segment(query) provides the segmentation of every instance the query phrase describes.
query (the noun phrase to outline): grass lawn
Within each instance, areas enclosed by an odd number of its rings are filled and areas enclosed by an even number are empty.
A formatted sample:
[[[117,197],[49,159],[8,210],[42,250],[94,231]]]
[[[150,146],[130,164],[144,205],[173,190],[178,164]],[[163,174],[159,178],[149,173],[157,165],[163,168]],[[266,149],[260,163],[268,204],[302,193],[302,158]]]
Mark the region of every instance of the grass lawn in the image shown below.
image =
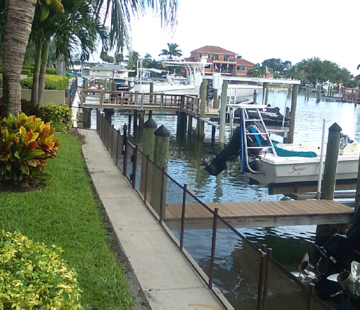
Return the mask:
[[[34,241],[44,243],[48,246],[54,244],[61,247],[64,251],[62,258],[77,272],[79,284],[83,292],[81,303],[84,309],[102,310],[117,309],[133,309],[132,297],[128,291],[128,283],[123,271],[118,265],[116,254],[110,248],[111,241],[107,234],[106,226],[103,222],[100,213],[100,203],[94,197],[90,180],[85,169],[85,165],[81,152],[81,142],[77,137],[65,134],[57,134],[60,144],[57,156],[53,159],[49,160],[46,169],[53,177],[43,189],[25,193],[0,193],[0,227],[10,232],[17,230]]]

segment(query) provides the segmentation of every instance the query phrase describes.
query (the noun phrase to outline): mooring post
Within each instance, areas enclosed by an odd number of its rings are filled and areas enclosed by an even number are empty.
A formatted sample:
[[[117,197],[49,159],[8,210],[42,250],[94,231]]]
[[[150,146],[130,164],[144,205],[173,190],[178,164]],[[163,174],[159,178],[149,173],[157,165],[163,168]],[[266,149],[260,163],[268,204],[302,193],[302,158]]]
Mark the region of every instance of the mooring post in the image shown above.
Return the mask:
[[[141,110],[143,111],[140,111],[139,116],[139,126],[142,127],[143,127],[145,119],[145,110]]]
[[[205,117],[206,105],[206,96],[208,80],[206,79],[204,79],[200,87],[200,118],[204,118]],[[203,140],[204,138],[205,133],[204,132],[204,122],[200,121],[200,119],[198,119],[197,128],[197,136],[199,140]]]
[[[264,83],[263,84],[263,105],[267,105],[268,103],[268,96],[269,88],[269,84],[270,83],[266,82]]]
[[[316,103],[320,102],[321,98],[321,86],[319,85],[317,85],[317,92]]]
[[[218,109],[220,105],[220,100],[218,96],[218,89],[214,89],[214,100],[213,107],[214,109]]]
[[[228,86],[228,82],[229,81],[225,80],[222,85],[221,103],[220,112],[220,124],[219,137],[219,141],[220,145],[224,145],[225,141],[225,130],[226,114],[227,94]]]
[[[293,143],[294,136],[295,122],[296,109],[297,103],[297,99],[298,95],[299,85],[293,85],[292,93],[291,108],[290,112],[289,131],[286,139],[286,143]]]
[[[159,168],[154,167],[153,172],[153,178],[151,196],[151,204],[155,211],[159,213],[160,218],[164,218],[164,214],[160,214],[160,210],[165,214],[166,193],[167,181],[167,177],[162,175],[167,171],[167,166],[169,155],[169,151],[170,133],[168,129],[163,125],[153,132],[155,136],[154,155],[154,162]],[[159,206],[161,202],[164,206]],[[165,167],[165,169],[160,169]],[[163,180],[163,182],[159,181]]]
[[[154,133],[157,127],[157,125],[155,121],[151,118],[144,123],[143,130],[143,138],[141,139],[142,151],[143,153],[141,171],[141,179],[140,190],[143,194],[145,191],[145,187],[146,181],[145,183],[146,173],[145,169],[146,167],[146,160],[147,162],[146,155],[151,161],[153,160],[154,152],[155,137]],[[152,172],[151,165],[148,166],[151,166],[147,168],[147,176],[151,181],[152,177]]]
[[[253,97],[253,102],[256,103],[257,103],[257,94],[256,90],[254,90]]]
[[[327,145],[324,171],[322,184],[321,187],[321,194],[320,198],[327,200],[333,200],[334,196],[335,187],[336,181],[336,173],[338,161],[338,157],[340,145],[340,139],[341,127],[335,122],[329,129],[328,141]],[[319,246],[323,246],[326,241],[331,237],[336,230],[335,225],[329,225],[325,224],[323,225],[318,225],[316,231],[315,244]]]

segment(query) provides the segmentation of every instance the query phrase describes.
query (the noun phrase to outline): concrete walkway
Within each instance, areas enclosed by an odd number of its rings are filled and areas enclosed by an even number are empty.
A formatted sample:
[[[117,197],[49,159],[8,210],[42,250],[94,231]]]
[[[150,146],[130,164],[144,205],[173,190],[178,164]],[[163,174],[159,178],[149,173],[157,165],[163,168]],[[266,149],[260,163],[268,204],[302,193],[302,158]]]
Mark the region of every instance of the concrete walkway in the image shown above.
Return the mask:
[[[219,309],[225,309],[213,294],[200,279],[186,259],[143,203],[114,163],[102,142],[96,131],[79,129],[80,133],[86,137],[83,146],[83,152],[84,158],[95,187],[107,213],[110,221],[133,270],[152,310]]]

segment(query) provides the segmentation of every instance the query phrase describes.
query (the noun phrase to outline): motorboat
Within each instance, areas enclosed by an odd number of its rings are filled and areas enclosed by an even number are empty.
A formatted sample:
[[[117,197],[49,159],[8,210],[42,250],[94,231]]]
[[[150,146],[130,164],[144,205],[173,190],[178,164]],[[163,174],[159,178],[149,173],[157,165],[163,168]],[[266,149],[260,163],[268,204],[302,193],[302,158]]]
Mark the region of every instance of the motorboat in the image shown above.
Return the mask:
[[[314,144],[290,144],[274,143],[271,138],[261,114],[265,106],[256,106],[247,104],[239,105],[241,111],[240,122],[240,126],[235,129],[233,136],[230,141],[222,151],[217,154],[211,154],[214,158],[204,158],[203,164],[210,175],[216,175],[226,169],[226,161],[240,156],[240,164],[243,173],[247,173],[250,179],[261,185],[292,183],[302,183],[319,181],[320,166],[322,170],[326,155],[326,143],[323,146]],[[358,144],[346,135],[341,134],[340,144],[336,176],[336,180],[349,180],[357,178],[357,174],[360,151]],[[258,115],[250,117],[248,110],[255,110]]]
[[[320,162],[321,156],[321,145],[313,144],[275,144],[274,147],[275,152],[267,150],[261,151],[251,164],[253,169],[248,174],[250,178],[263,185],[285,183],[308,182],[318,181],[319,177]],[[339,151],[336,178],[338,180],[348,180],[357,178],[359,156],[360,152],[358,144],[354,141],[350,140],[347,136],[343,136]],[[325,162],[326,152],[326,146],[323,155],[323,162]]]

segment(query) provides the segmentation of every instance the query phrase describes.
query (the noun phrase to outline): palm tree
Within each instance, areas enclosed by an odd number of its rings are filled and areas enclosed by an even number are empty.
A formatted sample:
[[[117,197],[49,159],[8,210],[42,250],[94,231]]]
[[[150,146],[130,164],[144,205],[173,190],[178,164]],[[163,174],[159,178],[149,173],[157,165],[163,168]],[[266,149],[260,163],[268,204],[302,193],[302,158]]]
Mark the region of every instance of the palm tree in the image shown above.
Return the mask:
[[[3,64],[2,68],[4,86],[3,105],[3,115],[16,114],[21,111],[21,93],[20,78],[21,70],[34,16],[35,8],[37,2],[46,2],[42,0],[9,0],[7,19],[4,33],[3,46]],[[94,3],[96,7],[97,16],[99,16],[104,3],[105,10],[104,19],[104,24],[107,17],[111,15],[110,39],[111,48],[116,45],[117,49],[121,49],[124,43],[124,37],[130,24],[130,15],[136,15],[141,14],[148,8],[156,9],[160,10],[161,21],[162,25],[169,25],[174,26],[176,22],[177,0],[160,0],[156,1],[132,0],[107,0],[105,5],[104,0],[87,0],[90,4]]]
[[[3,96],[2,115],[7,117],[10,113],[16,116],[21,110],[21,91],[20,78],[22,66],[31,29],[32,23],[34,17],[35,7],[37,0],[10,0],[9,3],[7,16],[7,20],[4,33],[2,75],[3,73]]]
[[[167,43],[168,47],[168,50],[164,49],[162,51],[159,55],[160,56],[167,56],[168,59],[173,59],[173,56],[178,57],[178,56],[182,56],[182,51],[178,49],[178,45],[175,43]]]

